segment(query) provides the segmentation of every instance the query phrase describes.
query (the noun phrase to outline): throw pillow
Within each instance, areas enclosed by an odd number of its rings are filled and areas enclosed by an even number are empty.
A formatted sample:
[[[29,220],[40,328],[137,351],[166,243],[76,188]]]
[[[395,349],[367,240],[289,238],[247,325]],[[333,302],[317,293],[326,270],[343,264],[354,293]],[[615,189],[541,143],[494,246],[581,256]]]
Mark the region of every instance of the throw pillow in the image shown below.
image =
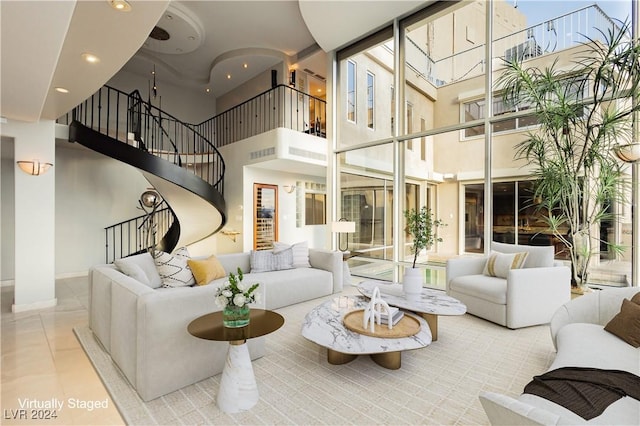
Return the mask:
[[[507,278],[509,270],[522,268],[526,259],[528,254],[527,252],[513,253],[509,253],[491,252],[484,269],[483,274],[485,275],[503,278]]]
[[[276,254],[280,252],[289,248],[293,249],[292,250],[293,260],[292,268],[310,268],[311,266],[309,262],[309,250],[307,241],[303,241],[292,245],[280,242],[274,242],[274,248],[273,252]]]
[[[154,289],[162,287],[162,282],[157,270],[153,259],[150,253],[146,252],[141,254],[135,255],[120,259],[115,260],[114,264],[121,272]]]
[[[621,310],[616,316],[611,319],[604,328],[607,331],[615,335],[627,343],[636,348],[640,347],[640,305],[630,301],[627,299],[623,299],[622,303]]]
[[[269,250],[251,251],[250,256],[251,273],[267,272],[279,270],[292,269],[293,267],[293,256],[292,249],[289,248],[274,254],[273,250]]]
[[[274,271],[280,270],[293,269],[293,251],[290,247],[280,252],[272,254],[272,267]]]
[[[268,272],[272,270],[272,257],[273,255],[271,250],[262,250],[256,251],[252,250],[250,254],[250,261],[251,273]]]
[[[630,300],[635,303],[639,305],[640,305],[640,292],[639,292],[635,294]]]
[[[217,258],[213,255],[204,260],[188,260],[187,263],[192,272],[196,282],[199,285],[205,285],[216,279],[226,277],[226,272]]]
[[[160,251],[156,252],[154,259],[157,270],[162,282],[162,286],[166,288],[183,287],[194,285],[195,281],[194,277],[187,263],[188,258],[184,256],[184,250],[174,255]]]

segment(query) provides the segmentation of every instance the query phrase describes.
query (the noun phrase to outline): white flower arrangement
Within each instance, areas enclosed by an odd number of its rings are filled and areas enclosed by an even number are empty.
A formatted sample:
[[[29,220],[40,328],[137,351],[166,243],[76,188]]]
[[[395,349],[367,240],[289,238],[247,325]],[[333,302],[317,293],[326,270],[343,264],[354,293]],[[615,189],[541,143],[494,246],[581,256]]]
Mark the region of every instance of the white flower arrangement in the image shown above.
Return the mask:
[[[228,281],[221,287],[217,291],[215,297],[215,302],[218,307],[223,309],[229,305],[233,305],[238,307],[242,307],[246,304],[260,301],[260,293],[253,293],[259,287],[259,283],[256,283],[248,287],[248,285],[242,282],[243,278],[242,270],[238,267],[237,272],[238,272],[237,276],[230,272]]]

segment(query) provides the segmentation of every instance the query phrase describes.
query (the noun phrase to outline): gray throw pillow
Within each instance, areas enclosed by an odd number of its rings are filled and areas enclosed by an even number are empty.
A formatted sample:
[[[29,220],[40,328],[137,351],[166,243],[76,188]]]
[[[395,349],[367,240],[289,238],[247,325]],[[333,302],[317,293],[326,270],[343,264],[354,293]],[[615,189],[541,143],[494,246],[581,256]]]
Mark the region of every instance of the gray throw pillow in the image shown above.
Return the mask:
[[[267,250],[251,251],[250,255],[251,273],[267,272],[280,270],[291,269],[293,268],[293,253],[291,248],[274,253],[274,250]]]
[[[162,287],[162,281],[152,257],[150,253],[146,252],[141,254],[115,260],[114,264],[121,272],[154,289]]]

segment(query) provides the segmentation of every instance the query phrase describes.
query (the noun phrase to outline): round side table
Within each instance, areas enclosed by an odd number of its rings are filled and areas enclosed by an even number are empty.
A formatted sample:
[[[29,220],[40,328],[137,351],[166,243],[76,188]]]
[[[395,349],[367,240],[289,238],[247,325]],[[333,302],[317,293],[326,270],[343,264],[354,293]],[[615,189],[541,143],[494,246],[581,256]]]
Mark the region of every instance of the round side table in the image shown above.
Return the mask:
[[[217,400],[218,407],[223,411],[229,413],[235,413],[252,408],[258,401],[259,395],[246,340],[266,335],[279,329],[284,323],[284,318],[279,314],[270,310],[256,309],[251,309],[249,325],[239,328],[228,328],[223,326],[222,315],[221,311],[208,314],[198,317],[188,325],[188,332],[195,337],[208,340],[229,342],[227,358],[222,374]]]

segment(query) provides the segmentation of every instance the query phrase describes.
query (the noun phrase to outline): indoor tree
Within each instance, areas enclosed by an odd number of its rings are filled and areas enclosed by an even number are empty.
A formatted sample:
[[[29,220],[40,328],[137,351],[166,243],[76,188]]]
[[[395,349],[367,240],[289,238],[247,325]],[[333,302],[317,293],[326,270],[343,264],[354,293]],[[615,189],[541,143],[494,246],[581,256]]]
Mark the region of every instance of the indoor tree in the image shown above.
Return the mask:
[[[612,151],[618,145],[631,143],[632,133],[632,114],[638,107],[637,98],[640,94],[639,49],[629,36],[629,27],[626,23],[601,32],[603,41],[586,38],[570,67],[560,67],[557,59],[545,67],[527,66],[517,59],[506,63],[506,68],[496,81],[505,102],[519,109],[532,109],[540,125],[527,134],[527,139],[516,145],[516,158],[524,160],[532,166],[535,186],[532,202],[541,213],[549,229],[567,248],[572,264],[573,284],[579,286],[586,285],[591,258],[598,253],[600,242],[607,244],[614,253],[619,254],[623,247],[599,239],[598,226],[602,220],[616,220],[609,207],[617,202],[623,202],[628,182],[621,163]]]

